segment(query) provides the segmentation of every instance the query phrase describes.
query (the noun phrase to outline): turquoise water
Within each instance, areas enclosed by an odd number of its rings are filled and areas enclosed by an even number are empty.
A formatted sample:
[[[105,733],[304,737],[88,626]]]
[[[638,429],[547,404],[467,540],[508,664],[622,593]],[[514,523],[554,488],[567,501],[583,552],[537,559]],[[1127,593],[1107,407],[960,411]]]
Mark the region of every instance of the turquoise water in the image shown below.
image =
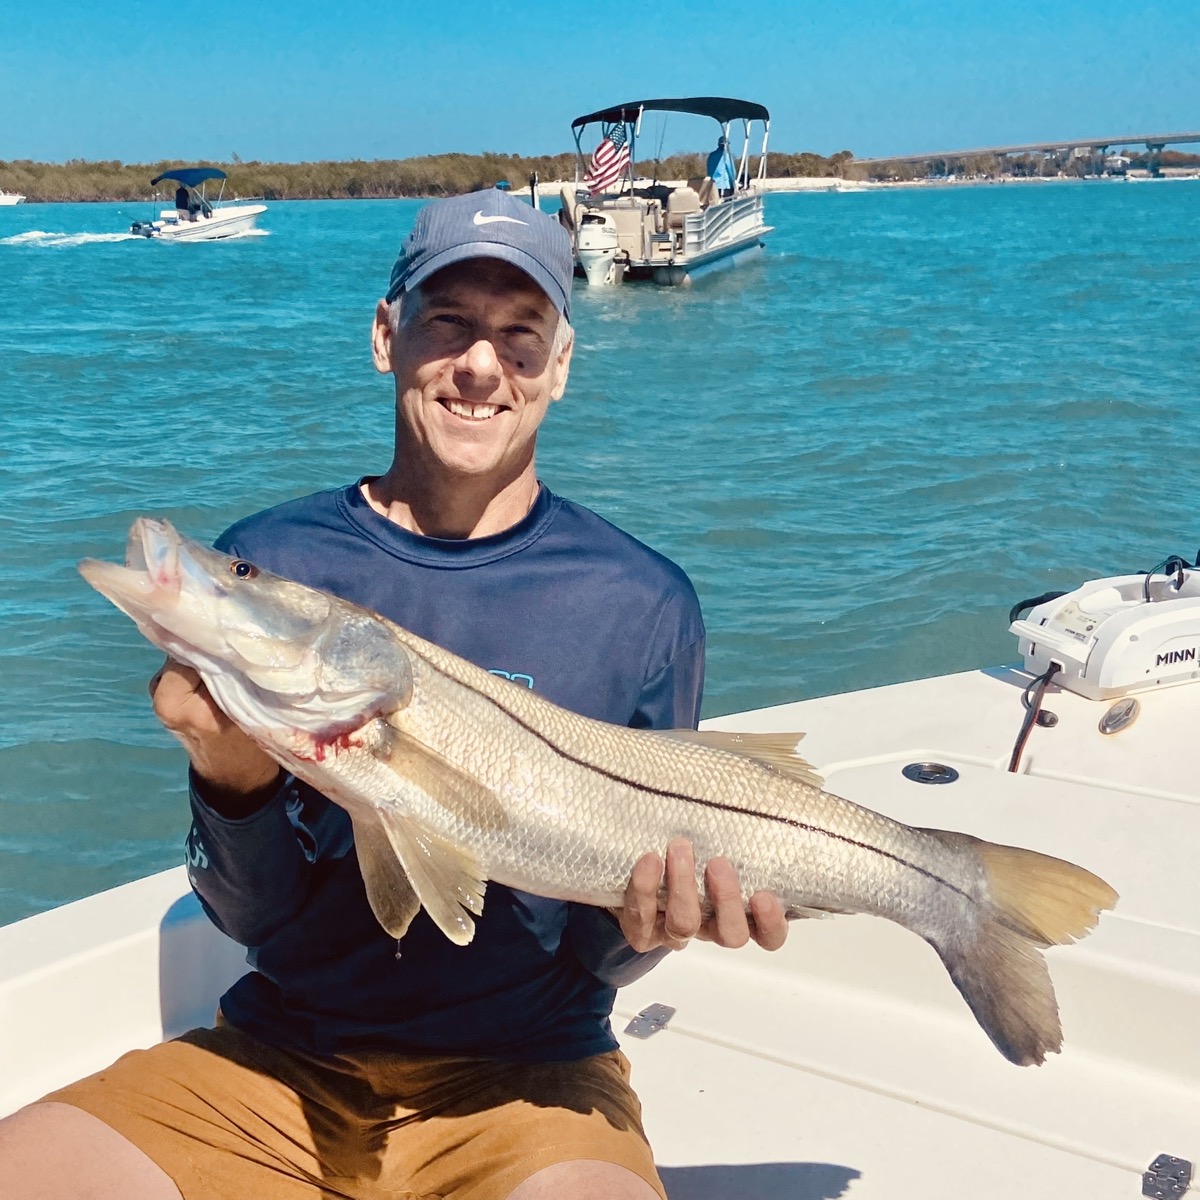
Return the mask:
[[[1200,438],[1200,183],[1100,183],[769,197],[770,249],[752,265],[685,290],[576,291],[577,351],[569,391],[542,431],[541,477],[671,555],[696,581],[710,631],[708,715],[1012,660],[1006,610],[1018,599],[1098,575],[1148,567],[1172,551],[1195,557],[1200,535],[1193,455]],[[400,201],[271,204],[260,236],[190,247],[118,239],[144,205],[36,205],[0,211],[0,923],[178,862],[185,823],[181,753],[152,719],[144,687],[160,656],[74,572],[80,556],[119,557],[133,516],[164,513],[191,534],[210,538],[236,517],[284,498],[384,469],[390,458],[390,388],[369,364],[367,330],[397,245],[419,205]]]

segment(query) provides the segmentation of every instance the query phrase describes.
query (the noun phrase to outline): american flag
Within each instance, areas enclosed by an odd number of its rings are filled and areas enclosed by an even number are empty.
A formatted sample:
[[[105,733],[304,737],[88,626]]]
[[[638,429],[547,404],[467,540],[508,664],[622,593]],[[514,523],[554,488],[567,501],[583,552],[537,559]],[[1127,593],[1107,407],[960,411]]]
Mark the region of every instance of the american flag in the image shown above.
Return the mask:
[[[619,180],[628,167],[630,154],[624,122],[615,122],[604,127],[604,137],[592,157],[584,182],[593,196],[609,189]]]

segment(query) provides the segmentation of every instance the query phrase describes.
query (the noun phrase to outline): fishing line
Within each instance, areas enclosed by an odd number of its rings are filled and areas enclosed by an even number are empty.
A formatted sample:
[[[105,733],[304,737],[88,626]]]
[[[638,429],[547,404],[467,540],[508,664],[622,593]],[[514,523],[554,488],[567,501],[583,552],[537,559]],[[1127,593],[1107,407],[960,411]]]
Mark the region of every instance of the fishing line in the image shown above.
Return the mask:
[[[661,159],[662,151],[665,138],[665,133],[668,117],[665,113],[661,122],[655,159],[652,186],[657,185],[657,175]]]

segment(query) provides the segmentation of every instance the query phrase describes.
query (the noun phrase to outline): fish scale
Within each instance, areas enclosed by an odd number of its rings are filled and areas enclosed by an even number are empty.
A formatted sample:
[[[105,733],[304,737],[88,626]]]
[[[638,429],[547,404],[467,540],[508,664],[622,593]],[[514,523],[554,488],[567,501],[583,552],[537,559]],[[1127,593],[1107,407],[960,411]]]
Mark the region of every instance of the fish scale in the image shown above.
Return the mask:
[[[871,911],[891,916],[930,914],[929,892],[940,887],[935,880],[904,865],[911,859],[963,892],[982,887],[979,865],[947,852],[939,841],[881,815],[794,780],[754,760],[648,732],[604,725],[546,703],[525,689],[472,667],[409,633],[396,631],[428,673],[414,672],[415,702],[391,716],[392,723],[500,796],[515,824],[511,839],[450,822],[445,834],[471,846],[501,882],[559,897],[601,904],[618,904],[635,861],[649,849],[661,850],[672,837],[689,837],[697,852],[697,883],[702,888],[706,859],[722,853],[738,871],[744,902],[760,889],[776,893],[788,908]],[[882,850],[878,870],[854,869],[863,851]],[[511,875],[514,860],[528,865],[520,880]],[[508,757],[495,752],[499,744],[515,747]],[[542,796],[564,797],[551,806],[538,801]],[[496,719],[508,718],[509,728],[495,730]],[[513,758],[526,768],[514,779]]]

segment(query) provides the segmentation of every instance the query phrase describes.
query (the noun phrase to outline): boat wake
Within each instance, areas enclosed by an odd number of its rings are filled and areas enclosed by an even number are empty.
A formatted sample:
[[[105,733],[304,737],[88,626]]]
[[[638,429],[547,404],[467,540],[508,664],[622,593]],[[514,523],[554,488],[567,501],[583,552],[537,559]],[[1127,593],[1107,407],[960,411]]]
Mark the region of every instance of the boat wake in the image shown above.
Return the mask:
[[[127,232],[117,233],[69,233],[34,230],[0,239],[0,245],[47,247],[75,246],[88,244],[120,242],[127,240],[133,240],[135,235]]]

